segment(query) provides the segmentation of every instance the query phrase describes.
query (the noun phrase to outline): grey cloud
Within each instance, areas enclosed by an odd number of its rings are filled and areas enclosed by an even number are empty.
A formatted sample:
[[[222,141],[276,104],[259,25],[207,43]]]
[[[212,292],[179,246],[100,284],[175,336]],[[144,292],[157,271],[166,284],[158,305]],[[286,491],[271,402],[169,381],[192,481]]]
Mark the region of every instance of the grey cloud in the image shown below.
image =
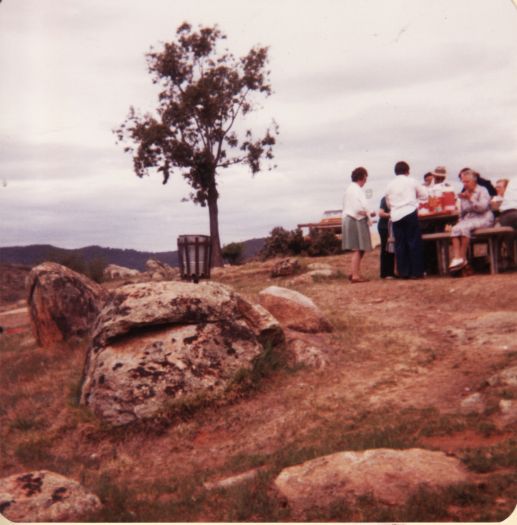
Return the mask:
[[[278,97],[284,102],[303,100],[309,97],[314,97],[319,100],[338,95],[386,91],[402,88],[407,89],[423,84],[429,89],[441,89],[441,86],[458,78],[482,76],[511,66],[512,54],[505,49],[498,53],[486,46],[467,46],[463,43],[452,46],[443,45],[430,50],[427,55],[408,55],[386,52],[378,55],[364,56],[358,60],[352,56],[350,62],[339,69],[321,74],[305,73],[289,78],[280,79],[274,86]]]
[[[124,157],[122,148],[115,146],[115,137],[112,146],[100,147],[94,147],[90,145],[76,145],[55,143],[43,144],[32,144],[28,142],[4,139],[0,141],[0,179],[7,180],[32,180],[65,179],[72,177],[89,177],[101,171],[129,166],[128,158]]]

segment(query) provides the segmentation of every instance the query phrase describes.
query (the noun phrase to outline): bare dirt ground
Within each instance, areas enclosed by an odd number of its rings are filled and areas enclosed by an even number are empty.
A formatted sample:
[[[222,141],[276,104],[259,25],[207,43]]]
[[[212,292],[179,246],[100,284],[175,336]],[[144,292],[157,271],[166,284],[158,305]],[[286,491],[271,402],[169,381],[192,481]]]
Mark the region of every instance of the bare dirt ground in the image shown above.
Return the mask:
[[[158,428],[109,429],[76,403],[86,344],[73,348],[36,349],[25,308],[18,299],[0,304],[2,378],[0,420],[0,477],[36,467],[59,471],[80,481],[103,498],[105,511],[91,520],[160,521],[289,521],[289,510],[271,490],[271,481],[281,468],[338,450],[386,447],[400,448],[419,447],[444,451],[462,459],[476,483],[445,494],[423,494],[402,509],[384,509],[373,502],[313,518],[322,521],[501,521],[515,509],[517,453],[515,446],[517,379],[504,384],[489,379],[517,364],[517,274],[480,275],[464,278],[430,278],[420,281],[383,281],[377,278],[377,251],[365,257],[364,268],[369,283],[351,284],[343,277],[291,285],[288,279],[270,279],[270,263],[252,263],[225,271],[218,278],[253,300],[259,291],[269,285],[291,286],[310,297],[322,309],[336,329],[331,335],[330,366],[323,369],[276,369],[256,386],[230,402],[186,412],[169,426]],[[250,483],[228,490],[208,491],[203,484],[261,467],[262,474]],[[349,259],[346,255],[317,259],[347,273]]]

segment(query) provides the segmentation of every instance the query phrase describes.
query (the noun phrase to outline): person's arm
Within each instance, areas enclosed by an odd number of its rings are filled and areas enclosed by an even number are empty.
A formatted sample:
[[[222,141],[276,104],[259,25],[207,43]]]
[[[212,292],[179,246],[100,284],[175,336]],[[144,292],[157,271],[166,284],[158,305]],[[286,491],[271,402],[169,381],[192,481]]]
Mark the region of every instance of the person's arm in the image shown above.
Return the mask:
[[[497,196],[491,198],[491,207],[492,211],[497,212],[501,206],[502,205],[503,197]]]
[[[358,199],[361,210],[357,213],[360,215],[366,217],[375,216],[375,212],[370,212],[367,198],[361,187],[358,193]]]
[[[418,183],[416,183],[416,193],[418,200],[422,201],[426,201],[428,198],[429,194],[428,189],[424,186]]]
[[[379,217],[385,219],[389,219],[390,217],[390,212],[385,211],[383,208],[380,208],[378,211],[378,213]]]
[[[470,199],[471,203],[471,210],[477,213],[483,213],[490,209],[491,198],[489,194],[487,188],[479,187],[480,191],[472,195]]]

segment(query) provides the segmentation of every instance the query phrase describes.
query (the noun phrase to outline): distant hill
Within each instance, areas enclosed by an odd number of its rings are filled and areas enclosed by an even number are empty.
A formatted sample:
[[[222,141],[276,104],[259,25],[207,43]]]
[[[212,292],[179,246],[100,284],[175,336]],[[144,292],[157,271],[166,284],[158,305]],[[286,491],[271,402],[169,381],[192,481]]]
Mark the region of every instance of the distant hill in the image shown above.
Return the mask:
[[[66,257],[76,256],[88,262],[95,260],[101,260],[108,264],[114,264],[141,271],[145,271],[145,262],[152,257],[172,266],[178,266],[178,256],[177,251],[159,252],[149,252],[126,249],[106,248],[98,246],[90,246],[77,249],[65,249],[46,244],[42,245],[17,246],[13,247],[0,247],[0,263],[19,264],[33,266],[47,260],[62,260]],[[255,256],[264,244],[265,238],[244,241],[244,260],[250,259]]]

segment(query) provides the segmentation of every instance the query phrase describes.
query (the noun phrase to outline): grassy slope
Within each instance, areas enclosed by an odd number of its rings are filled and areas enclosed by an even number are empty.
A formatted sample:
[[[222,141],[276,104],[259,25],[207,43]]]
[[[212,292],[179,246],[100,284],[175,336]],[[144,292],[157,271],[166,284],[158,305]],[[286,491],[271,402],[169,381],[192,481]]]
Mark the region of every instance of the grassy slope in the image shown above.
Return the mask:
[[[109,429],[76,402],[86,344],[39,349],[27,331],[3,335],[0,341],[0,477],[35,468],[48,468],[78,480],[101,497],[106,507],[91,521],[288,521],[293,516],[271,488],[271,481],[283,467],[339,450],[359,450],[378,447],[442,449],[459,457],[476,477],[476,482],[439,493],[419,492],[402,508],[386,508],[366,498],[352,508],[340,504],[324,514],[316,512],[307,518],[320,521],[499,521],[507,517],[515,506],[517,453],[511,427],[502,422],[497,404],[500,398],[512,399],[517,391],[506,388],[484,389],[487,404],[481,413],[464,414],[459,407],[467,392],[482,390],[488,377],[517,358],[515,342],[516,323],[505,323],[505,313],[517,315],[517,306],[510,300],[517,295],[516,275],[480,276],[461,280],[431,279],[421,282],[384,282],[375,278],[377,264],[375,252],[365,259],[365,271],[373,280],[368,284],[350,285],[342,277],[292,286],[311,297],[334,323],[332,365],[325,369],[277,369],[249,391],[239,392],[230,402],[202,409],[192,414],[187,410],[169,426]],[[253,300],[261,289],[272,284],[287,284],[270,280],[267,266],[254,263],[227,272],[220,278]],[[235,488],[207,491],[202,482],[226,477],[262,466],[259,477]],[[333,264],[346,275],[348,255],[317,260]]]

